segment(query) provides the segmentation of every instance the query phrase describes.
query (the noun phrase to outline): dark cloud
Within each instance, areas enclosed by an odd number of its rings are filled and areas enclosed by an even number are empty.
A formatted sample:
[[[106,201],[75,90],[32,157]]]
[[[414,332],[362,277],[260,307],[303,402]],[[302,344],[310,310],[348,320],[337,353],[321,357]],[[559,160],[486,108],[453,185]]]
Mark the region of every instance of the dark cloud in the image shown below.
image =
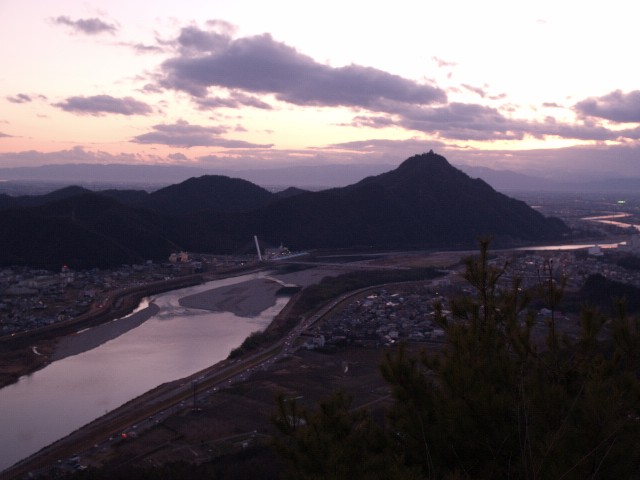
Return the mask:
[[[545,102],[541,105],[544,107],[549,108],[562,108],[560,104],[553,102]]]
[[[631,129],[627,129],[620,131],[614,131],[614,133],[618,134],[618,138],[617,136],[616,139],[621,140],[627,139],[640,140],[640,127],[638,127]]]
[[[200,52],[208,52],[215,51],[226,48],[232,40],[227,34],[214,31],[204,31],[194,26],[190,26],[182,29],[180,34],[177,39],[177,43],[184,52],[196,54]]]
[[[161,83],[164,87],[186,91],[196,97],[206,98],[208,88],[214,86],[265,94],[274,94],[279,100],[298,105],[359,107],[377,111],[380,101],[423,104],[446,101],[446,94],[439,88],[418,83],[374,68],[352,65],[336,68],[319,63],[284,43],[275,42],[269,34],[232,40],[228,35],[212,32],[205,32],[193,27],[183,29],[177,41],[179,55],[162,63],[163,78]]]
[[[409,106],[396,104],[388,105],[388,115],[368,116],[359,115],[353,118],[351,126],[377,128],[394,126],[425,133],[444,139],[485,141],[498,140],[519,140],[529,136],[541,139],[550,136],[580,140],[602,141],[609,140],[637,139],[640,129],[613,130],[587,121],[571,124],[558,122],[551,116],[542,121],[533,121],[510,118],[501,113],[498,109],[478,104],[470,104],[453,102],[448,105],[439,107],[429,107],[414,105]]]
[[[7,96],[6,98],[9,102],[16,103],[28,103],[32,101],[33,100],[29,95],[20,93],[14,96]]]
[[[161,83],[163,87],[181,90],[191,94],[200,109],[253,107],[267,109],[272,107],[252,94],[269,94],[282,101],[301,106],[345,106],[368,111],[370,114],[359,112],[349,125],[357,127],[382,128],[393,126],[425,133],[440,139],[485,141],[498,140],[519,140],[529,136],[540,138],[547,136],[598,141],[624,138],[635,139],[638,134],[632,130],[614,131],[584,120],[575,124],[525,120],[514,118],[504,110],[479,104],[454,102],[445,105],[447,98],[443,90],[434,86],[422,84],[374,68],[357,65],[334,67],[320,63],[285,44],[274,40],[269,34],[233,39],[228,31],[210,31],[191,26],[183,29],[173,44],[177,55],[161,64]],[[506,95],[489,96],[485,88],[465,84],[461,87],[482,97],[498,101]],[[232,92],[225,96],[208,96],[210,87],[224,88]],[[612,105],[620,97],[608,96],[601,99],[602,107]],[[442,66],[450,66],[448,62],[433,58]],[[634,100],[632,93],[621,100]]]
[[[93,18],[73,20],[67,16],[60,16],[51,20],[55,24],[71,27],[74,32],[91,35],[95,35],[104,33],[115,34],[119,28],[116,25],[107,23],[97,18]]]
[[[546,122],[542,123],[527,123],[523,127],[529,135],[542,139],[545,136],[557,136],[562,138],[566,138],[580,140],[589,140],[598,141],[613,140],[619,137],[619,133],[600,126],[587,124],[558,124],[554,122]]]
[[[507,118],[494,108],[477,104],[470,104],[453,102],[448,105],[440,107],[404,106],[394,109],[390,109],[389,113],[393,115],[393,124],[408,129],[436,135],[442,138],[458,140],[469,140],[522,139],[525,134],[523,122],[514,121]]]
[[[233,92],[227,97],[214,97],[200,98],[196,97],[195,101],[199,109],[206,110],[220,108],[238,108],[246,106],[268,110],[272,109],[271,105],[254,96],[247,95],[239,92]]]
[[[115,114],[128,115],[146,115],[152,113],[152,108],[147,104],[131,97],[117,98],[107,95],[99,95],[88,97],[69,97],[64,101],[53,105],[71,113],[94,115]]]
[[[640,91],[638,90],[627,93],[617,90],[601,97],[594,97],[586,99],[577,103],[574,108],[580,114],[584,116],[597,117],[620,123],[633,122],[640,122]]]
[[[361,127],[378,128],[385,128],[394,126],[395,122],[392,118],[384,116],[367,116],[362,115],[354,117],[354,118],[351,124],[353,126]]]
[[[222,138],[218,135],[228,132],[228,129],[224,127],[207,127],[196,125],[192,125],[184,121],[169,125],[165,124],[153,126],[153,131],[137,136],[132,139],[133,143],[150,144],[159,144],[177,147],[188,148],[198,146],[216,146],[226,148],[269,148],[273,145],[255,144],[238,140],[233,140]]]
[[[8,138],[13,136],[6,134],[2,132],[0,132],[0,138]]]
[[[407,120],[417,122],[424,122],[432,126],[437,124],[471,126],[484,124],[503,123],[504,119],[503,115],[495,108],[477,104],[453,102],[445,106],[432,108],[413,108],[400,111]]]

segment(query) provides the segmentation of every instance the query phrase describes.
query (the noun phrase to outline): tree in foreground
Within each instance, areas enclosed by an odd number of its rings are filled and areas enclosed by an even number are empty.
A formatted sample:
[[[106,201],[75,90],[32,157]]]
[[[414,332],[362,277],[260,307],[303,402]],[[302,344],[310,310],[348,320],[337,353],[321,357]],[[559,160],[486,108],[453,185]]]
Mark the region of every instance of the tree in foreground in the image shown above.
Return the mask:
[[[276,443],[276,449],[288,462],[289,468],[284,478],[295,480],[302,479],[325,480],[354,479],[421,479],[418,468],[411,470],[400,462],[392,460],[393,454],[384,432],[372,420],[366,411],[351,409],[352,400],[341,391],[320,403],[316,411],[299,410],[295,401],[279,396],[277,402],[278,409],[273,418],[275,424],[283,435]]]
[[[488,259],[488,241],[481,241],[479,257],[467,259],[465,276],[475,293],[452,301],[449,320],[438,307],[435,319],[446,334],[446,346],[441,351],[412,356],[402,347],[386,355],[380,370],[393,389],[394,403],[385,426],[378,427],[365,412],[353,412],[342,394],[322,404],[316,412],[298,412],[290,405],[280,402],[279,429],[285,434],[279,442],[281,451],[290,462],[292,478],[443,478],[591,479],[640,478],[640,323],[626,317],[622,303],[617,318],[606,320],[596,310],[586,309],[581,314],[581,330],[575,339],[559,334],[553,314],[547,325],[544,341],[533,341],[534,314],[527,309],[533,294],[524,292],[518,279],[506,290],[497,286],[507,267],[492,266]],[[542,296],[554,310],[562,293],[562,284],[551,277],[542,284]]]

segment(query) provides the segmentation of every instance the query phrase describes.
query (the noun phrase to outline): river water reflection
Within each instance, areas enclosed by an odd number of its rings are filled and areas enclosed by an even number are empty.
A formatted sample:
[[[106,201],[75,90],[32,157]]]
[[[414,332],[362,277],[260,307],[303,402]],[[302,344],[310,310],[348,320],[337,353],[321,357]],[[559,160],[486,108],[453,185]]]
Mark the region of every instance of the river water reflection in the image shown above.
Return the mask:
[[[258,273],[218,281],[165,293],[151,298],[151,302],[160,308],[159,312],[135,328],[88,351],[61,359],[5,388],[0,393],[0,471],[133,398],[163,383],[188,376],[222,360],[252,332],[264,329],[287,302],[289,298],[277,297],[274,304],[255,317],[239,317],[231,313],[191,309],[180,306],[178,300],[182,297],[216,288],[262,277],[265,273]]]

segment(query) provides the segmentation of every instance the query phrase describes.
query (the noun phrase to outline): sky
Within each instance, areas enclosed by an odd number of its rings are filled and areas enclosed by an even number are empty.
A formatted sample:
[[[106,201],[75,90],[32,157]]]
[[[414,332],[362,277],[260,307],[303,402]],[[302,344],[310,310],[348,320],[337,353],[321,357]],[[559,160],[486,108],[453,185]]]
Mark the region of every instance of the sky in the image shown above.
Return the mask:
[[[545,176],[640,176],[640,86],[636,47],[639,6],[633,0],[604,2],[550,1],[397,0],[390,2],[327,0],[322,2],[235,0],[106,0],[0,0],[0,167],[69,163],[179,164],[213,168],[235,169],[334,164],[397,164],[411,155],[434,149],[455,164],[489,167]]]

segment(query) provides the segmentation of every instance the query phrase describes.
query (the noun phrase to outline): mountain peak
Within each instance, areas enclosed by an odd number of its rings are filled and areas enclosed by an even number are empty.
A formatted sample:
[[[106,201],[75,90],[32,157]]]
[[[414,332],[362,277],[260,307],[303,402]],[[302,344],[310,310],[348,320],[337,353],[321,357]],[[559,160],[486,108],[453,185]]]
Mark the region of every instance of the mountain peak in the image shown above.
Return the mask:
[[[406,160],[399,165],[398,170],[418,169],[422,171],[429,170],[436,168],[438,169],[447,168],[453,168],[444,156],[439,155],[432,150],[428,151],[430,152],[414,155]]]
[[[180,183],[163,188],[148,195],[140,205],[157,211],[174,214],[183,214],[201,210],[214,210],[232,212],[250,211],[265,205],[273,200],[274,196],[269,191],[246,180],[219,175],[204,175],[199,177],[190,178]]]
[[[428,152],[412,156],[401,163],[395,170],[363,180],[360,184],[377,183],[389,188],[399,189],[416,188],[440,189],[451,190],[447,185],[465,183],[472,181],[467,175],[450,164],[444,156],[437,154],[431,150]]]

